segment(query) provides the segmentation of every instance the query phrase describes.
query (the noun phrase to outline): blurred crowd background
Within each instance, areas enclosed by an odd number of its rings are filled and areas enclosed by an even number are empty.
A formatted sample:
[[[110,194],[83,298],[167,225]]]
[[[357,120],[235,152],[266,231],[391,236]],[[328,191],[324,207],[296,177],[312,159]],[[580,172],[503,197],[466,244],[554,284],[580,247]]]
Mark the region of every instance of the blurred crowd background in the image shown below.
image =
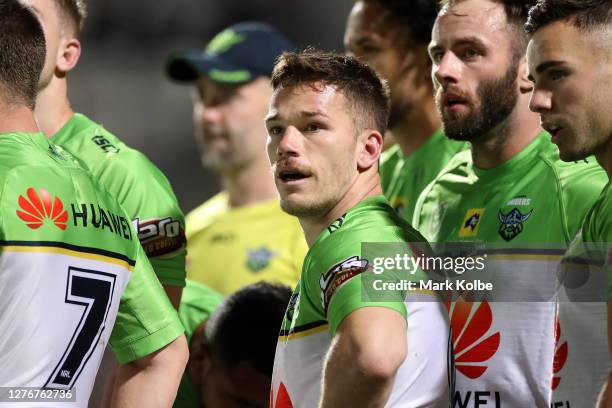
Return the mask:
[[[301,47],[313,45],[319,48],[341,51],[345,21],[354,0],[309,0],[166,0],[156,1],[88,0],[89,14],[82,37],[83,53],[79,63],[70,80],[70,97],[76,111],[82,112],[103,125],[131,146],[145,153],[169,178],[183,211],[187,212],[217,192],[219,188],[217,178],[202,168],[194,141],[191,115],[192,111],[189,87],[170,82],[164,75],[165,59],[175,50],[202,49],[210,38],[227,26],[236,22],[257,20],[270,23]]]

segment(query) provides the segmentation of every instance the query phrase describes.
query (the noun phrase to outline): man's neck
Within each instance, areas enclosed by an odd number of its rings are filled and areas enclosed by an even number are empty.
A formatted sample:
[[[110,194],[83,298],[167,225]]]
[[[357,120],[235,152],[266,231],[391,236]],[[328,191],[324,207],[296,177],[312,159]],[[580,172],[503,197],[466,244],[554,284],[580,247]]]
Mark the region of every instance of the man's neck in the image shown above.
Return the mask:
[[[368,197],[382,194],[379,175],[377,169],[373,169],[367,174],[362,172],[340,200],[332,209],[322,216],[314,217],[300,217],[299,220],[305,235],[308,246],[311,247],[314,242],[321,232],[337,219]]]
[[[612,135],[607,142],[601,150],[596,154],[596,158],[600,166],[603,167],[607,174],[609,179],[612,179]]]
[[[74,113],[71,107],[67,94],[67,82],[65,78],[60,78],[54,77],[48,85],[42,90],[38,94],[35,112],[41,131],[49,138],[56,134],[70,119]]]
[[[435,102],[432,95],[428,93],[428,98],[418,102],[413,107],[400,122],[391,129],[390,132],[405,156],[408,156],[415,152],[419,147],[426,143],[436,130],[440,128],[441,122],[435,106]]]
[[[472,156],[474,164],[477,168],[484,169],[489,169],[497,166],[509,160],[515,156],[528,146],[537,136],[542,131],[537,114],[529,111],[527,103],[520,98],[515,109],[506,120],[490,131],[490,135],[485,135],[482,139],[471,142],[472,148]]]
[[[33,113],[31,109],[24,105],[11,105],[0,102],[0,133],[11,133],[20,132],[35,133],[40,131],[38,127]]]
[[[228,192],[230,208],[234,208],[265,201],[276,199],[278,200],[278,195],[267,158],[262,157],[239,170],[221,175],[221,182],[223,189]]]

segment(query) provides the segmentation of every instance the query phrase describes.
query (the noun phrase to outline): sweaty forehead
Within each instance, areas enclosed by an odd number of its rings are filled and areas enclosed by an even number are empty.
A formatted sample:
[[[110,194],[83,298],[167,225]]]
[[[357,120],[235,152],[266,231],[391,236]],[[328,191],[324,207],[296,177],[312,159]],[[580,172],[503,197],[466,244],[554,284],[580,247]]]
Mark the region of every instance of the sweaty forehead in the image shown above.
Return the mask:
[[[485,0],[467,0],[457,2],[453,6],[443,9],[436,20],[432,35],[432,42],[436,45],[443,45],[439,43],[451,42],[467,38],[479,38],[485,43],[499,41],[502,37],[507,36],[508,28],[505,12],[502,4]]]

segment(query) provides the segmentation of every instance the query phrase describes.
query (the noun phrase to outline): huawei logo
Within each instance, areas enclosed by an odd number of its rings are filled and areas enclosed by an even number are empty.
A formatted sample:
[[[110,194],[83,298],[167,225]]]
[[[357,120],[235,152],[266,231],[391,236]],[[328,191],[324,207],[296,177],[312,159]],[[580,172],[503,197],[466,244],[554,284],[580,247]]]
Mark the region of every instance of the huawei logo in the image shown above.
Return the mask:
[[[559,342],[561,335],[561,329],[560,324],[558,318],[556,322],[555,337],[555,353],[553,361],[553,372],[552,385],[551,383],[552,390],[555,390],[558,386],[561,380],[561,377],[556,375],[560,372],[564,365],[567,359],[569,350],[567,340],[562,345],[558,347]]]
[[[450,316],[456,369],[470,379],[476,379],[483,375],[488,366],[480,364],[488,360],[497,352],[500,342],[500,332],[484,337],[492,326],[493,316],[489,303],[485,300],[479,304],[471,302],[459,301],[454,303],[451,311],[449,302],[445,303]],[[473,314],[472,309],[477,305]]]
[[[24,221],[29,228],[33,229],[37,229],[41,227],[45,219],[50,218],[58,229],[65,230],[67,226],[68,214],[64,209],[62,201],[57,196],[53,199],[47,190],[43,188],[40,189],[40,194],[37,194],[36,190],[30,187],[27,191],[27,198],[21,195],[19,196],[18,201],[20,208],[24,211],[17,210],[16,212],[19,218]]]
[[[271,390],[270,395],[270,408],[293,408],[293,405],[285,386],[281,381],[276,399],[276,402],[274,402],[273,395],[273,390]]]

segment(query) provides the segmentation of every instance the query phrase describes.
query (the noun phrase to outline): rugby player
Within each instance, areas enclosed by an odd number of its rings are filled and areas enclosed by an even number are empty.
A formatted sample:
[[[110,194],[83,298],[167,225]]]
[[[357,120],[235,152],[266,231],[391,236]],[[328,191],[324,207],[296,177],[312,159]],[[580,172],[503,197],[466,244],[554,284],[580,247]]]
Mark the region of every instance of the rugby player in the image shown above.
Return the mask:
[[[190,358],[178,392],[174,408],[212,408],[253,407],[268,408],[270,387],[276,342],[283,316],[292,291],[285,286],[262,282],[245,286],[222,301],[220,295],[203,285],[187,280],[179,313],[186,330],[190,346]]]
[[[543,0],[531,9],[526,26],[530,39],[527,51],[529,73],[534,85],[530,105],[531,110],[540,114],[542,126],[549,131],[562,159],[567,161],[582,160],[593,154],[610,179],[612,172],[612,111],[609,105],[609,98],[612,93],[612,3],[605,0],[580,1],[574,0]],[[610,355],[599,346],[598,340],[605,336],[605,326],[596,331],[586,331],[579,323],[605,313],[600,305],[591,305],[591,310],[579,309],[580,314],[566,312],[567,324],[574,325],[567,341],[570,346],[590,351],[591,357],[586,359],[578,352],[576,357],[568,354],[568,363],[594,378],[581,395],[581,406],[594,406],[597,388],[602,382],[606,383],[598,407],[612,407],[612,383],[610,379]],[[580,229],[565,256],[564,263],[576,263],[576,259],[586,259],[593,268],[604,266],[609,280],[610,268],[610,257],[585,256],[587,252],[598,254],[606,252],[588,250],[593,245],[609,251],[612,240],[612,192],[609,181],[598,199],[589,210]],[[607,312],[608,342],[612,351],[612,306],[608,300]],[[604,300],[611,297],[609,283]],[[558,395],[557,400],[567,399],[566,395]],[[578,309],[575,303],[572,309]]]
[[[3,186],[0,196],[0,333],[0,387],[12,387],[1,391],[1,407],[42,406],[86,407],[105,346],[109,342],[120,362],[114,406],[168,407],[172,404],[187,357],[187,346],[176,314],[158,282],[130,224],[130,219],[121,207],[74,158],[49,142],[39,130],[34,115],[37,85],[45,59],[45,36],[36,16],[17,0],[0,0],[0,158],[0,177]],[[148,334],[159,332],[162,340],[152,344]],[[18,394],[25,387],[32,387],[32,393]]]
[[[383,153],[380,168],[383,192],[395,209],[411,223],[415,205],[419,195],[456,153],[467,148],[467,144],[446,138],[442,133],[440,118],[436,109],[431,80],[431,63],[427,53],[432,27],[437,13],[436,0],[422,0],[411,2],[391,0],[359,0],[354,5],[348,19],[344,39],[346,53],[355,56],[375,69],[388,83],[391,95],[391,105],[389,129],[385,138],[391,136],[398,143]]]
[[[138,233],[139,238],[156,274],[174,306],[178,309],[182,288],[185,284],[185,246],[184,217],[169,182],[159,169],[141,153],[131,148],[100,125],[83,115],[73,111],[68,96],[68,75],[77,65],[81,52],[80,35],[86,16],[85,0],[21,0],[33,7],[42,23],[47,43],[47,58],[39,83],[39,91],[35,113],[42,131],[57,144],[79,159],[111,194],[116,197],[128,213]]]
[[[272,74],[273,94],[266,122],[268,133],[268,153],[283,210],[299,218],[309,249],[300,278],[284,318],[275,358],[271,398],[273,407],[388,407],[413,406],[446,407],[449,402],[449,385],[447,377],[448,325],[443,307],[431,294],[428,301],[406,303],[403,296],[397,301],[372,301],[362,298],[361,278],[373,260],[362,252],[362,243],[373,242],[394,243],[423,242],[422,236],[394,212],[382,194],[378,166],[389,109],[388,90],[373,70],[351,57],[308,50],[301,53],[284,53]]]
[[[566,387],[575,391],[594,380],[593,372],[580,372],[567,365],[560,382],[553,380],[553,359],[558,356],[556,340],[567,331],[562,324],[557,326],[557,298],[540,297],[554,292],[555,272],[564,250],[576,233],[584,217],[606,182],[605,174],[591,158],[579,163],[563,163],[546,133],[541,129],[537,115],[529,111],[528,100],[532,85],[527,78],[525,52],[527,41],[523,28],[529,3],[509,0],[445,0],[436,20],[429,49],[437,105],[448,137],[469,142],[472,150],[459,153],[425,190],[419,198],[413,224],[432,242],[480,242],[497,245],[496,257],[487,263],[494,286],[493,297],[507,302],[453,303],[450,309],[457,372],[455,406],[470,407],[484,406],[541,407],[552,405],[551,388]],[[569,406],[582,406],[577,394],[570,394],[578,397],[565,400]],[[588,354],[571,345],[571,353],[582,358]]]
[[[306,247],[298,221],[282,212],[270,173],[265,147],[266,132],[262,124],[272,91],[269,80],[275,60],[282,52],[294,48],[289,41],[267,24],[250,22],[232,25],[215,36],[202,51],[175,54],[168,60],[167,73],[172,79],[194,85],[193,116],[196,142],[200,150],[203,165],[217,173],[221,179],[222,191],[189,213],[187,217],[187,233],[189,258],[187,270],[188,277],[226,295],[245,285],[263,280],[282,283],[293,287],[298,277]]]

